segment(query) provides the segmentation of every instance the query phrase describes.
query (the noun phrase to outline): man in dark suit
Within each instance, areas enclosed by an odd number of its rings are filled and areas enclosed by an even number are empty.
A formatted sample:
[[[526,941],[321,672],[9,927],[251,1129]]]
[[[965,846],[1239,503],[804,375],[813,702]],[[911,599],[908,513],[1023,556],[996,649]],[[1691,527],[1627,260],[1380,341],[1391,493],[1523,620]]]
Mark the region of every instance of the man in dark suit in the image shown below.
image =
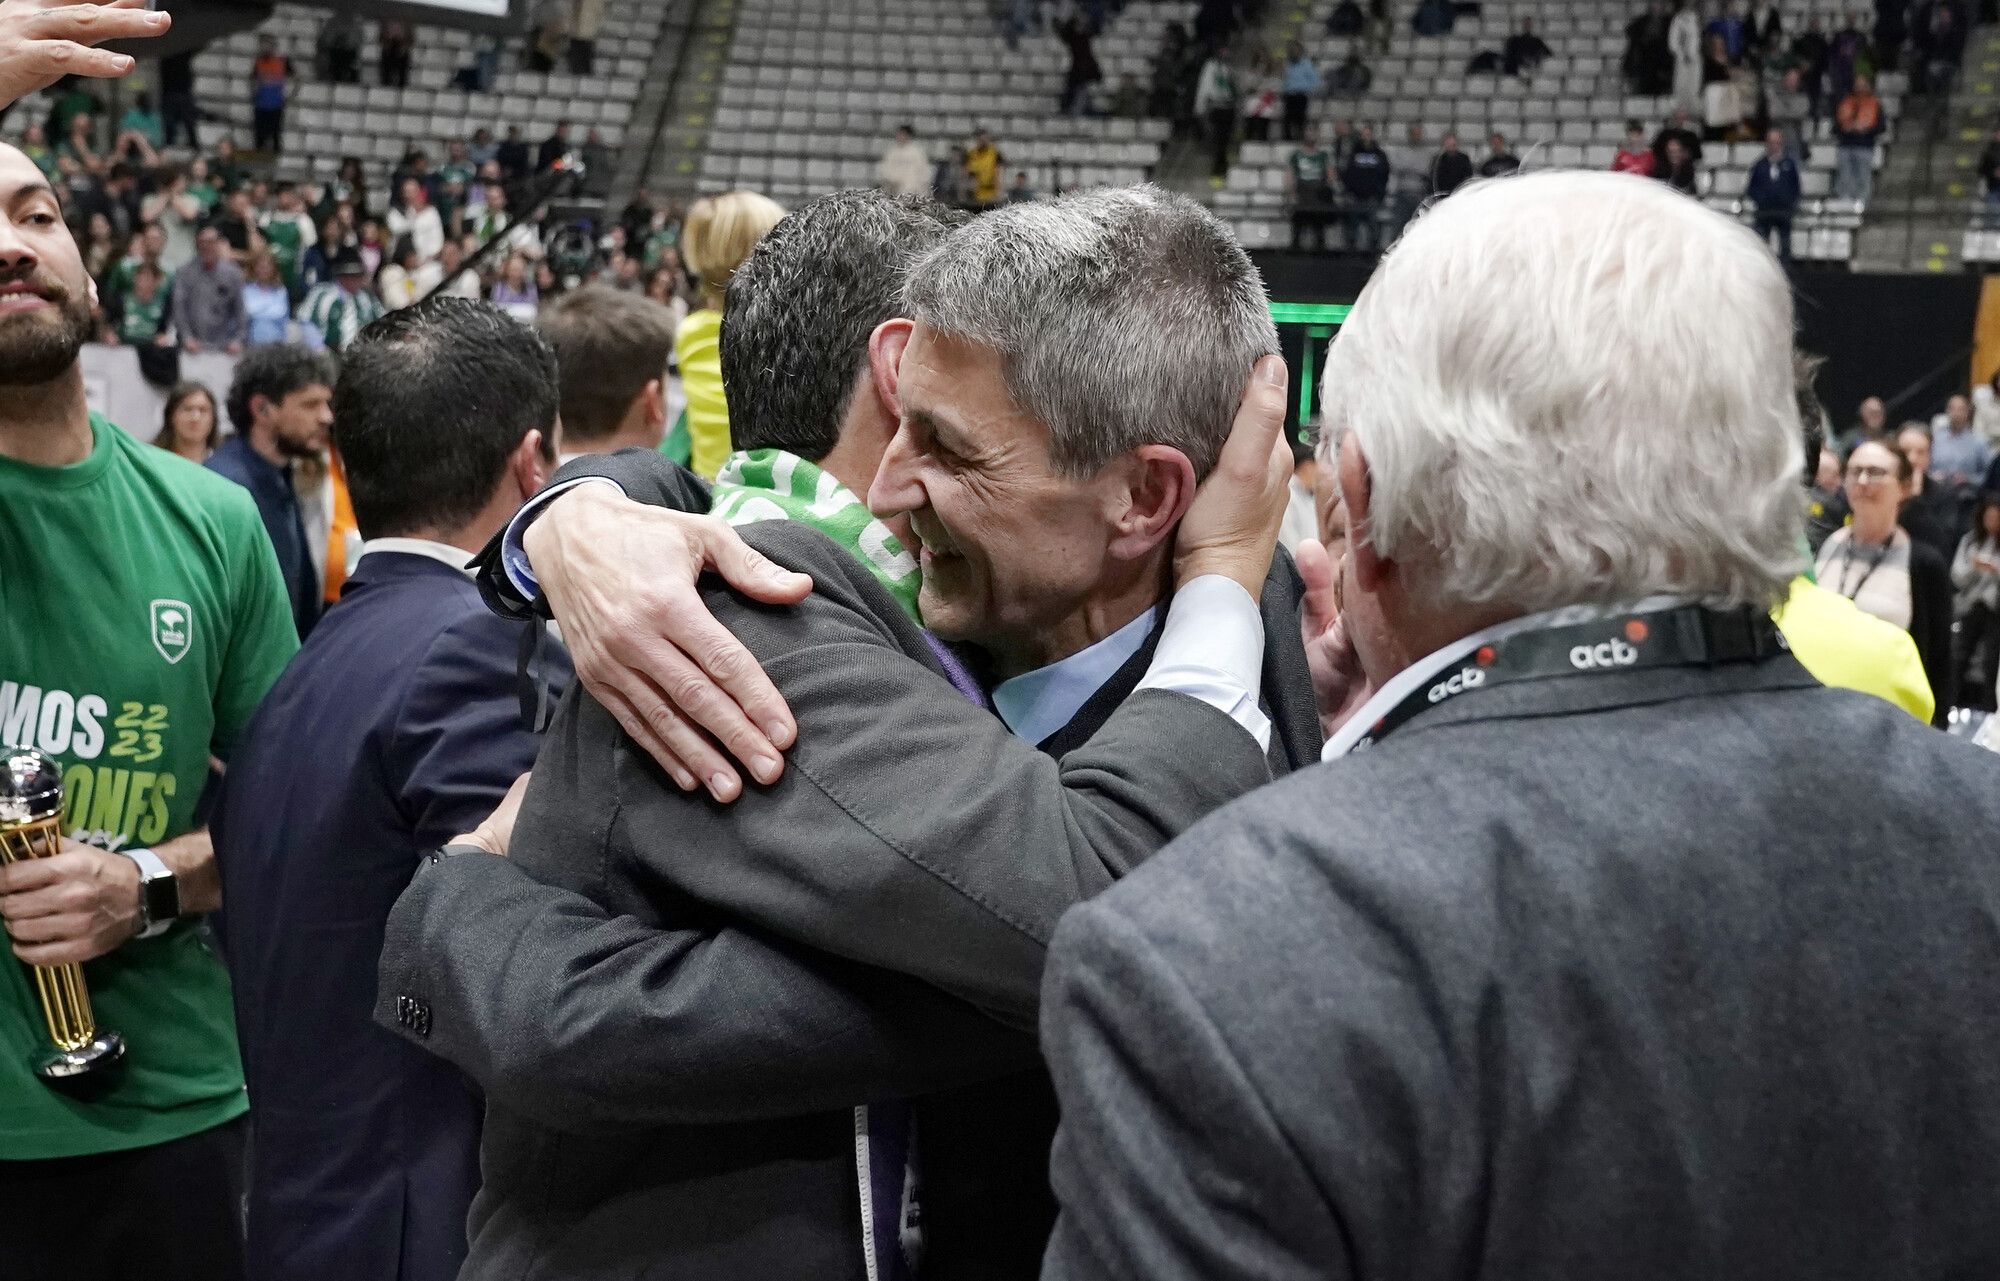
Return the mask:
[[[465,1256],[465,1215],[477,1182],[481,1102],[456,1071],[374,1028],[369,1018],[385,917],[425,853],[485,815],[534,760],[541,679],[566,682],[568,661],[537,624],[501,619],[485,609],[464,564],[554,466],[557,395],[553,356],[539,337],[486,304],[437,297],[383,319],[346,350],[334,396],[335,430],[365,547],[356,573],[250,723],[229,771],[214,827],[227,904],[223,931],[256,1130],[249,1199],[249,1276],[278,1281],[363,1277],[450,1281]]]
[[[898,1275],[903,1161],[884,1171],[877,1156],[910,1140],[894,1102],[914,1098],[927,1277],[1033,1276],[1053,1213],[1044,1173],[1054,1114],[1029,1035],[965,1029],[958,1020],[974,1007],[1018,1027],[1033,1024],[1044,940],[1059,913],[1120,875],[1202,812],[1317,753],[1318,725],[1296,621],[1297,577],[1270,549],[1288,465],[1268,421],[1282,409],[1282,372],[1268,356],[1246,393],[1241,375],[1271,340],[1255,273],[1207,215],[1179,199],[1139,190],[1055,205],[1050,250],[1010,266],[998,255],[1047,205],[1010,210],[949,236],[914,269],[909,319],[826,343],[813,330],[854,311],[805,290],[843,253],[874,259],[856,235],[814,241],[815,205],[782,223],[737,274],[725,307],[723,374],[751,445],[782,440],[825,471],[801,489],[822,511],[862,513],[844,475],[905,491],[876,503],[881,531],[812,533],[810,512],[746,526],[748,542],[778,564],[812,573],[818,590],[794,609],[762,608],[714,585],[700,599],[768,668],[800,720],[794,767],[727,809],[678,794],[600,704],[582,698],[557,721],[505,863],[468,852],[419,876],[391,921],[377,1017],[400,995],[428,1009],[425,1041],[540,1121],[556,1098],[589,1095],[594,1123],[624,1122],[614,1139],[570,1139],[489,1116],[488,1189],[476,1212],[470,1276],[499,1275],[539,1257],[540,1275],[813,1276]],[[1088,347],[1105,382],[1147,371],[1162,385],[1093,425],[1137,432],[1134,441],[1070,439],[1078,407],[1014,404],[992,346],[947,337],[945,297],[999,281],[1024,310],[1114,314],[1048,286],[1077,276],[1064,251],[1107,265],[1113,247],[1125,255],[1093,285],[1131,307],[1166,302],[1134,279],[1205,296],[1148,332],[1189,356],[1177,371],[1146,349],[1108,358],[1126,330],[1047,334],[1068,356]],[[709,1064],[691,1063],[663,1026],[737,1014],[713,1008],[723,973],[699,937],[717,922],[776,935],[812,976],[775,985],[788,1002],[804,982],[836,983],[873,1013],[774,1065],[768,1038],[761,1114],[703,1097]],[[926,535],[925,620],[977,646],[978,683],[898,599],[891,524]],[[700,492],[633,453],[591,464],[639,498],[693,507]],[[793,367],[762,394],[743,385],[770,367],[754,354],[768,341],[790,353],[837,352],[833,385],[799,399],[825,370]],[[669,570],[648,554],[605,566],[592,588],[612,595]],[[941,438],[963,420],[1009,436],[1008,467]],[[1010,481],[1004,500],[944,493],[944,466]],[[764,1121],[808,1093],[870,1109]],[[1189,644],[1247,656],[1255,675],[1231,677]],[[1074,462],[1082,480],[1058,472],[1051,456],[1065,447],[1113,453]],[[1072,652],[1029,657],[1013,647],[1041,635]],[[590,972],[589,991],[551,990],[551,974]],[[887,1036],[883,1062],[859,1072],[856,1049]],[[553,581],[565,568],[544,539],[535,563]],[[759,1119],[759,1123],[642,1130],[640,1124]],[[534,526],[557,531],[577,490]],[[1179,421],[1150,397],[1182,397]],[[1214,476],[1190,509],[1196,470]],[[1238,397],[1239,432],[1220,448]],[[894,271],[877,307],[895,307]],[[1189,263],[1224,267],[1191,281]]]
[[[1791,295],[1779,265],[1744,227],[1651,185],[1601,174],[1547,174],[1471,189],[1416,225],[1363,292],[1327,364],[1324,466],[1337,471],[1347,539],[1337,653],[1351,712],[1327,744],[1328,762],[1230,805],[1062,923],[1050,955],[1041,1026],[1064,1112],[1053,1175],[1064,1209],[1044,1274],[1051,1278],[1484,1278],[1977,1276],[2000,1266],[2000,1024],[1990,979],[2000,961],[2000,760],[1920,726],[1879,698],[1821,687],[1783,648],[1766,615],[1800,562]],[[1636,384],[1618,374],[1665,342],[1675,377]],[[1665,305],[1653,296],[1663,263],[1707,264]],[[1660,305],[1703,321],[1663,330]]]
[[[227,402],[236,430],[205,463],[208,468],[244,487],[253,497],[284,576],[299,636],[306,637],[320,614],[321,591],[292,478],[292,463],[299,458],[318,458],[325,450],[332,417],[330,406],[334,373],[330,358],[297,345],[277,344],[252,350],[238,362]]]

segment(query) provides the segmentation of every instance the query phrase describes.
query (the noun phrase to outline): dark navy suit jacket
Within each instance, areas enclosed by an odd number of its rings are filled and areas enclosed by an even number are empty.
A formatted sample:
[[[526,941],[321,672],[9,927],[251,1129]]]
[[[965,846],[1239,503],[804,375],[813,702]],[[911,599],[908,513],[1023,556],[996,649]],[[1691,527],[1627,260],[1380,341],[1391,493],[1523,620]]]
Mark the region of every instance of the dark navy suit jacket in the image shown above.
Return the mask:
[[[524,713],[519,662],[526,625],[492,615],[468,576],[442,561],[407,552],[370,552],[254,717],[227,774],[213,831],[227,904],[221,918],[255,1128],[249,1220],[249,1275],[256,1281],[450,1281],[464,1259],[466,1213],[479,1184],[480,1100],[456,1069],[378,1028],[371,1019],[385,919],[425,853],[488,816],[514,778],[532,766],[539,743]],[[549,640],[540,663],[566,685],[568,658]]]
[[[241,434],[223,441],[204,466],[244,487],[250,492],[276,553],[282,571],[300,637],[304,639],[319,616],[321,597],[320,580],[312,559],[300,507],[288,469],[277,466],[256,453]]]

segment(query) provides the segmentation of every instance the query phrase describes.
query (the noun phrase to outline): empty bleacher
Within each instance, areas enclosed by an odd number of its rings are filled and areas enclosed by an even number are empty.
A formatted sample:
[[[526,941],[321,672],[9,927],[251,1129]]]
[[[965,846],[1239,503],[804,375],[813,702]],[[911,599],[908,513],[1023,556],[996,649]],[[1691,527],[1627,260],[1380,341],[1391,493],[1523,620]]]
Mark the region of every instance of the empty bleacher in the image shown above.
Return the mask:
[[[1555,168],[1608,169],[1632,118],[1644,124],[1649,141],[1675,108],[1671,97],[1631,96],[1621,74],[1625,26],[1637,10],[1624,0],[1488,0],[1479,19],[1460,19],[1449,36],[1418,37],[1404,24],[1393,32],[1388,54],[1363,53],[1374,75],[1369,94],[1357,99],[1321,99],[1313,117],[1320,124],[1342,117],[1373,123],[1397,173],[1426,170],[1444,133],[1453,130],[1476,165],[1485,156],[1488,135],[1500,132],[1528,170]],[[1292,143],[1246,143],[1214,205],[1252,247],[1289,243],[1290,227],[1284,204],[1284,168]],[[1795,257],[1846,262],[1865,211],[1859,204],[1831,197],[1835,152],[1828,125],[1821,120],[1807,137],[1812,152],[1800,168],[1804,198],[1795,227]],[[1708,205],[1750,219],[1743,192],[1750,167],[1764,151],[1760,142],[1704,143],[1698,190]],[[1467,75],[1466,66],[1480,51],[1498,51],[1525,16],[1553,52],[1532,76]],[[1335,0],[1313,0],[1306,30],[1308,49],[1324,69],[1341,61],[1355,40],[1325,35],[1325,20]],[[1883,145],[1892,140],[1906,78],[1884,74],[1879,86],[1888,123]],[[1785,19],[1796,26],[1805,14],[1816,11],[1837,27],[1845,10],[1842,0],[1808,0],[1801,6],[1786,6]],[[1414,151],[1404,143],[1410,124],[1422,125],[1424,144]]]
[[[521,69],[521,38],[507,40],[491,92],[475,93],[452,87],[454,77],[489,37],[457,29],[415,26],[408,88],[388,88],[377,83],[377,24],[367,23],[360,84],[327,84],[312,75],[314,47],[326,11],[281,3],[269,21],[212,45],[197,58],[197,98],[204,111],[229,122],[239,146],[250,143],[249,74],[260,36],[273,36],[294,65],[295,79],[286,115],[281,173],[330,177],[343,155],[359,155],[376,190],[411,146],[426,147],[435,163],[446,139],[466,139],[482,125],[498,140],[515,124],[531,143],[550,135],[558,119],[570,120],[576,142],[594,127],[614,149],[623,141],[667,8],[658,0],[611,0],[597,45],[594,74],[584,77],[561,71],[541,73]],[[210,124],[204,143],[216,132]]]
[[[935,163],[978,128],[987,128],[1002,151],[1008,172],[1026,169],[1036,190],[1133,183],[1150,177],[1169,129],[1166,122],[1064,117],[1057,104],[1068,54],[1051,33],[1028,35],[1010,50],[986,0],[743,0],[698,180],[704,192],[751,186],[786,202],[838,188],[875,184],[877,161],[899,125],[911,124]],[[1107,93],[1127,71],[1142,79],[1166,22],[1190,20],[1193,0],[1130,4],[1094,44]]]

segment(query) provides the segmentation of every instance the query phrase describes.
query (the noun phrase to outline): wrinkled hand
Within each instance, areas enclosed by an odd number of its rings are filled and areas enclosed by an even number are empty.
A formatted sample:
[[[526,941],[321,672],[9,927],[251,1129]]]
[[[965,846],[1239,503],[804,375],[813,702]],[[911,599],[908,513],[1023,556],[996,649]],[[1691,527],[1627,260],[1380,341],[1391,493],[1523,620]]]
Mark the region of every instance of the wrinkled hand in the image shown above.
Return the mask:
[[[733,801],[742,789],[730,755],[763,784],[777,780],[783,769],[782,752],[797,736],[791,712],[754,658],[709,612],[694,585],[705,568],[712,568],[740,593],[767,604],[796,604],[812,591],[811,577],[781,569],[751,548],[723,521],[637,504],[608,485],[591,484],[561,495],[528,528],[524,544],[584,686],[685,791],[704,785],[719,802]]]
[[[17,957],[25,963],[48,966],[88,961],[111,952],[138,933],[140,872],[130,859],[64,837],[57,855],[0,866],[0,913]]]
[[[454,837],[449,844],[474,846],[505,858],[509,853],[512,833],[518,818],[524,796],[532,776],[531,770],[520,775],[508,789],[497,808],[481,822],[474,831]]]
[[[1290,450],[1283,438],[1288,376],[1283,360],[1275,355],[1259,359],[1247,383],[1232,429],[1213,472],[1202,483],[1176,535],[1174,574],[1176,587],[1208,573],[1234,578],[1255,599],[1259,598],[1271,565],[1288,496],[1288,483],[1293,470]]]
[[[65,75],[117,78],[132,70],[132,57],[91,47],[108,40],[145,38],[162,34],[172,25],[168,13],[146,11],[145,0],[117,0],[113,3],[58,4],[55,0],[0,0],[0,111],[27,95],[49,86]]]
[[[1330,738],[1373,694],[1347,630],[1340,607],[1338,570],[1324,546],[1315,540],[1305,540],[1299,545],[1295,558],[1305,588],[1301,608],[1301,630],[1324,735]]]

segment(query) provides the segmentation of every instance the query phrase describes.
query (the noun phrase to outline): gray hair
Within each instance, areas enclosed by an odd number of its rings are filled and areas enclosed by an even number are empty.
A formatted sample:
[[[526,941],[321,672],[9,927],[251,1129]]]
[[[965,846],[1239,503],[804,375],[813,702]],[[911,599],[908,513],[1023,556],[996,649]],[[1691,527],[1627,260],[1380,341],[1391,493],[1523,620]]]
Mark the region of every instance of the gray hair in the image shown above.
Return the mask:
[[[1330,350],[1325,373],[1323,459],[1346,433],[1363,449],[1371,475],[1370,519],[1361,533],[1379,553],[1409,566],[1419,589],[1443,605],[1500,603],[1526,612],[1577,604],[1616,604],[1668,593],[1718,606],[1771,605],[1802,566],[1801,425],[1793,361],[1793,310],[1788,282],[1771,253],[1748,229],[1653,181],[1605,173],[1551,172],[1467,185],[1414,224],[1381,263]]]
[[[1229,231],[1196,202],[1147,184],[1015,205],[983,215],[954,232],[913,266],[903,292],[904,314],[931,329],[997,350],[1009,392],[1019,407],[1049,427],[1054,465],[1068,476],[1089,476],[1117,457],[1145,444],[1167,444],[1186,454],[1199,477],[1211,471],[1226,439],[1255,361],[1279,350],[1260,276]]]

